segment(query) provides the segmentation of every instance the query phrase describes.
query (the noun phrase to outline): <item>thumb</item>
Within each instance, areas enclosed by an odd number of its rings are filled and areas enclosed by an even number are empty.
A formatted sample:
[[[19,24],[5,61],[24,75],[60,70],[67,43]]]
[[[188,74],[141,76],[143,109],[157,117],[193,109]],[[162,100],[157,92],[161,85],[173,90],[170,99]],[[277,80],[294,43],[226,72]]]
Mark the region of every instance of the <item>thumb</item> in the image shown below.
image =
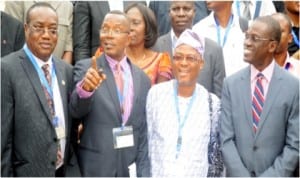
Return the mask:
[[[91,67],[97,71],[98,71],[97,62],[97,58],[94,56],[92,56],[92,60]]]

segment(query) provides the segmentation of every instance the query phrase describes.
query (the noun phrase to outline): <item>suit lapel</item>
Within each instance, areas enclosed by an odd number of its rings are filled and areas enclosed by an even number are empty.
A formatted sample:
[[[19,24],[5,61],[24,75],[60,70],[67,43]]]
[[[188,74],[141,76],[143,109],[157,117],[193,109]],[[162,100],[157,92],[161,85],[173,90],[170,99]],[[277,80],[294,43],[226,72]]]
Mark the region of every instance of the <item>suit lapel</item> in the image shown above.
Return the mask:
[[[252,103],[251,94],[250,76],[250,67],[249,67],[245,69],[243,74],[241,77],[241,85],[239,89],[237,90],[240,94],[238,95],[241,96],[243,101],[242,102],[244,105],[245,114],[244,116],[248,123],[251,130],[252,130],[252,134],[254,137],[254,132],[252,128],[253,128],[252,124],[253,120],[252,122],[251,101]]]
[[[135,116],[135,109],[133,109],[139,107],[135,105],[138,103],[137,102],[137,98],[140,94],[140,88],[141,88],[139,84],[141,80],[140,75],[138,73],[137,68],[133,67],[133,66],[130,61],[129,63],[131,68],[132,76],[133,86],[133,90],[134,92],[132,108],[129,116],[126,125],[130,125],[132,121],[132,118],[136,117]]]
[[[65,120],[65,129],[68,130],[69,123],[68,122],[68,113],[67,115],[68,109],[67,93],[66,82],[66,74],[64,69],[62,65],[59,65],[59,61],[58,63],[57,59],[54,59],[53,61],[54,63],[56,75],[60,93],[62,101],[64,114]]]
[[[170,55],[171,59],[173,58],[173,54],[172,45],[173,47],[171,36],[171,30],[167,35],[165,39],[164,40],[164,44],[167,50]]]
[[[44,111],[47,115],[48,119],[52,126],[52,121],[51,123],[52,118],[49,107],[47,103],[47,100],[43,90],[42,85],[40,81],[40,79],[33,65],[28,58],[24,52],[22,56],[19,57],[23,60],[21,60],[21,63],[27,76],[30,81],[35,92],[41,103],[42,107]]]
[[[98,67],[100,62],[100,67],[103,68],[104,71],[103,71],[106,75],[107,78],[106,79],[103,83],[104,86],[107,87],[107,90],[110,95],[111,98],[114,105],[117,110],[117,116],[115,117],[117,122],[119,123],[122,122],[121,117],[122,119],[121,112],[120,103],[117,94],[117,87],[116,85],[114,76],[112,71],[107,61],[104,56],[103,54],[99,61],[97,59]]]
[[[281,83],[280,68],[275,63],[273,75],[270,82],[267,94],[264,105],[263,110],[261,114],[261,118],[259,122],[258,129],[256,136],[257,137],[262,129],[263,125],[268,117],[267,117],[278,95],[279,92],[280,94],[281,86],[282,86]]]

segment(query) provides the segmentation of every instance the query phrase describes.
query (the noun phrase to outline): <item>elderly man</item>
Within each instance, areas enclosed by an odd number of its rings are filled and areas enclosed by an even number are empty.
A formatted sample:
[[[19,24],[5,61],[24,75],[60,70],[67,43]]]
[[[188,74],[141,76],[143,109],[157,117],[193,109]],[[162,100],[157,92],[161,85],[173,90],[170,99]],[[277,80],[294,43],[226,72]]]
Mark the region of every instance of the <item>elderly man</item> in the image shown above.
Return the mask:
[[[147,118],[149,146],[149,152],[151,163],[151,173],[153,177],[192,177],[221,176],[223,168],[219,145],[218,122],[220,107],[219,99],[214,95],[209,93],[204,87],[197,83],[198,76],[204,65],[204,61],[202,56],[204,51],[204,39],[188,28],[180,36],[176,44],[172,63],[172,67],[175,78],[176,79],[153,86],[150,90],[147,99]]]

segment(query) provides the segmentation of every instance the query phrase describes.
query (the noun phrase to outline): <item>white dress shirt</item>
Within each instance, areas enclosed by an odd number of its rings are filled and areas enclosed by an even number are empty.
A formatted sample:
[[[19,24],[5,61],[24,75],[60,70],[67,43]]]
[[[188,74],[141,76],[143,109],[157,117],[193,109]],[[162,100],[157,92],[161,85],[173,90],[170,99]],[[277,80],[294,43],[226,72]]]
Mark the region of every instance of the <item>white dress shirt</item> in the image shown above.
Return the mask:
[[[247,64],[249,63],[244,62],[243,57],[243,53],[244,49],[243,45],[244,41],[244,34],[240,28],[239,19],[240,18],[235,15],[233,15],[233,20],[227,35],[227,39],[223,47],[222,46],[224,37],[226,30],[226,28],[222,28],[220,25],[220,36],[221,44],[219,44],[223,49],[224,60],[225,66],[226,76],[228,76],[249,65]],[[193,26],[193,30],[201,36],[203,36],[209,38],[217,43],[218,43],[218,36],[217,27],[214,16],[214,12],[211,12],[210,15],[200,21]]]

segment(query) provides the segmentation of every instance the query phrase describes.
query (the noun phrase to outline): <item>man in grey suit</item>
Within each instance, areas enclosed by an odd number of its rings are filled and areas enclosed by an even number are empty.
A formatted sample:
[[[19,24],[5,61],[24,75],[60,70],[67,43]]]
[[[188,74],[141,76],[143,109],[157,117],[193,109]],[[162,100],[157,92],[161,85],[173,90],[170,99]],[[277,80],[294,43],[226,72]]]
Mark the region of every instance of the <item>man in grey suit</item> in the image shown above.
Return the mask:
[[[161,52],[166,51],[172,56],[175,44],[177,39],[184,30],[192,27],[194,16],[195,18],[195,2],[191,1],[172,1],[170,5],[169,15],[171,20],[171,24],[172,28],[170,32],[160,37],[155,45],[153,49]],[[211,40],[205,37],[204,66],[201,71],[197,80],[200,84],[204,86],[208,91],[213,93],[220,97],[221,97],[221,93],[223,81],[225,77],[225,70],[223,54],[222,49],[218,44]]]
[[[221,130],[221,138],[222,150],[227,176],[237,176],[248,177],[252,176],[271,177],[286,177],[291,176],[296,167],[299,160],[299,80],[277,65],[273,56],[276,49],[280,41],[281,35],[280,25],[270,16],[264,16],[256,19],[251,25],[246,34],[244,45],[244,60],[250,64],[250,66],[225,79],[222,95]]]
[[[150,172],[150,166],[148,154],[147,130],[145,108],[147,94],[151,85],[149,79],[143,71],[132,64],[125,54],[125,49],[130,43],[130,20],[122,11],[111,11],[105,16],[100,31],[100,35],[101,45],[104,50],[104,54],[97,59],[87,59],[77,62],[74,68],[74,81],[77,85],[72,94],[70,106],[72,115],[76,118],[81,120],[83,124],[83,130],[78,148],[79,165],[83,176],[94,177],[128,177],[132,172],[131,176],[149,176]]]
[[[47,3],[37,3],[28,9],[25,30],[26,43],[21,50],[12,53],[5,57],[1,61],[1,157],[1,176],[43,177],[66,176],[80,176],[79,168],[76,163],[77,161],[71,143],[71,129],[72,121],[69,116],[68,111],[68,105],[69,95],[72,90],[72,67],[59,59],[55,59],[52,54],[57,42],[58,17],[54,9]],[[46,70],[47,66],[51,70]]]

